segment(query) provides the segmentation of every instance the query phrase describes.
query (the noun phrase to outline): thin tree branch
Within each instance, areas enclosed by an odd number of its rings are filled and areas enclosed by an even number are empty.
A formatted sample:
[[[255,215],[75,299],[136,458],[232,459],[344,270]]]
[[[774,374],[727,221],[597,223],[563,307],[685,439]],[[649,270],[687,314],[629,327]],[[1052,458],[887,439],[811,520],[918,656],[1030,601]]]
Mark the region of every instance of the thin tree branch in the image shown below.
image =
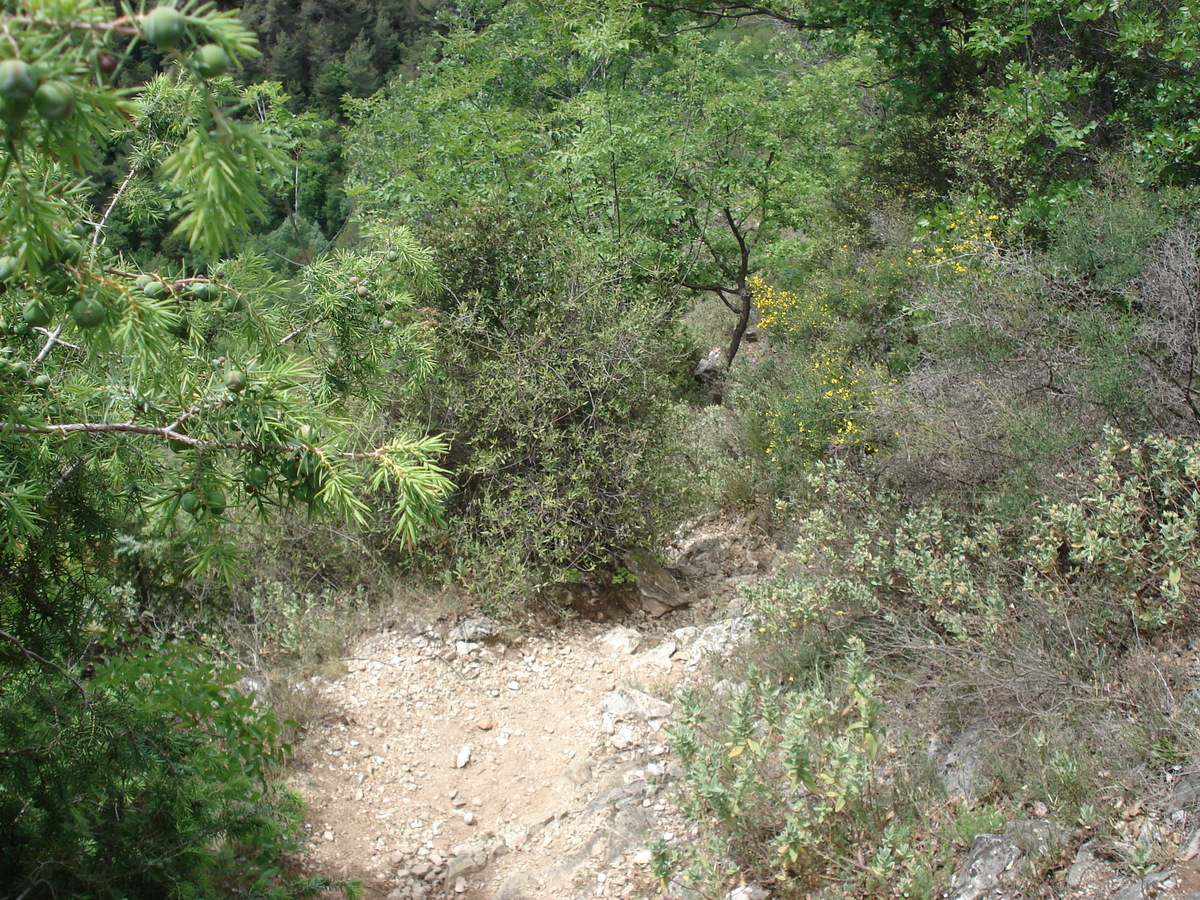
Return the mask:
[[[713,20],[712,25],[698,27],[712,27],[724,20],[739,21],[743,19],[757,17],[770,18],[800,30],[829,30],[833,28],[832,24],[810,20],[789,14],[783,11],[756,4],[736,2],[736,0],[714,0],[714,2],[692,6],[679,4],[675,5],[653,2],[647,4],[650,8],[667,13],[682,13]]]
[[[77,688],[83,696],[85,702],[90,706],[89,694],[86,688],[64,668],[26,647],[18,638],[6,631],[0,630],[0,636],[16,645],[23,655],[57,671]]]
[[[97,246],[102,232],[117,204],[131,182],[138,169],[138,163],[135,159],[131,164],[129,171],[110,201],[101,218],[95,225],[92,243],[93,249]]]
[[[47,340],[32,362],[31,366],[37,366],[47,357],[54,346],[59,343],[59,337],[65,325],[65,320],[57,325],[53,332],[47,332],[42,329],[37,329],[47,335]]]
[[[5,30],[10,23],[14,23],[43,28],[54,31],[84,31],[116,33],[134,36],[139,35],[139,29],[133,18],[124,16],[109,21],[97,22],[66,21],[28,16],[7,15],[2,17]]]
[[[103,229],[115,208],[115,206],[127,188],[136,173],[138,166],[135,161],[115,194],[114,194],[100,220],[95,224],[91,243],[93,248],[97,246]],[[54,331],[50,332],[40,328],[36,329],[46,335],[47,340],[34,359],[32,365],[36,366],[43,362],[55,345],[60,343],[73,349],[80,349],[75,345],[58,340],[65,325],[65,320],[57,325]]]
[[[715,264],[722,274],[732,279],[734,278],[734,272],[722,260],[722,256],[715,248],[707,237],[706,229],[701,227],[696,219],[694,210],[688,212],[688,217],[691,221],[698,238],[708,251],[710,256]]]
[[[64,437],[77,433],[98,434],[125,433],[160,437],[185,443],[200,449],[247,450],[286,452],[302,449],[298,444],[263,444],[252,441],[220,441],[195,438],[179,430],[180,425],[200,410],[196,409],[182,416],[173,424],[161,427],[138,425],[132,422],[112,423],[72,423],[52,425],[36,425],[14,424],[9,426],[12,432],[23,434],[58,434]],[[355,460],[386,460],[396,447],[384,446],[368,451],[339,451],[333,455],[340,459]],[[1,631],[0,636],[7,636]]]
[[[298,327],[277,342],[277,346],[282,346],[304,332],[312,328],[329,317],[329,312],[310,322],[304,324]]]
[[[722,210],[730,230],[738,244],[740,256],[740,262],[737,279],[738,290],[744,289],[749,270],[749,252],[746,241],[729,208],[725,206]]]
[[[739,308],[730,301],[727,295],[727,289],[721,288],[717,288],[715,291],[725,306],[732,312],[737,313],[739,312]]]
[[[79,345],[63,340],[60,338],[56,338],[56,344],[74,350],[83,350]],[[52,336],[52,332],[44,328],[39,327],[34,329],[36,331],[48,337]]]
[[[100,423],[82,422],[47,425],[28,424],[13,424],[9,427],[14,433],[37,434],[58,434],[64,437],[78,433],[126,433],[158,436],[187,443],[197,447],[224,446],[234,447],[242,446],[241,441],[227,444],[200,440],[174,430],[174,426],[165,426],[161,427],[138,425],[131,422],[113,423]]]

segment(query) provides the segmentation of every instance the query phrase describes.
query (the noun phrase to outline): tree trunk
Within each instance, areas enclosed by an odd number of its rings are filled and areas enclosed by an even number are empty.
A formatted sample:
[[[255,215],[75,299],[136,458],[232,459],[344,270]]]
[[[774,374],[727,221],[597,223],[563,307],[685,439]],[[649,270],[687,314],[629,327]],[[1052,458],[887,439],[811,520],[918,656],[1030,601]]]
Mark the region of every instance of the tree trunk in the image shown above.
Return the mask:
[[[752,309],[752,296],[750,291],[743,286],[738,292],[741,307],[738,311],[738,320],[732,336],[726,357],[726,370],[730,368],[739,348],[744,335],[747,329]]]

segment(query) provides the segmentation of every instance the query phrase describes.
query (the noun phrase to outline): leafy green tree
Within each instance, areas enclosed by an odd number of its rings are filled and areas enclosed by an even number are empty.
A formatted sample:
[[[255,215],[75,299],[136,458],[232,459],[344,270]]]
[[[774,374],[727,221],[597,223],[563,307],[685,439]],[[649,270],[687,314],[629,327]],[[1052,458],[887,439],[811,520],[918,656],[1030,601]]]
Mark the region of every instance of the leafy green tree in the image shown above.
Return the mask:
[[[987,0],[949,4],[891,0],[863,3],[846,0],[816,0],[801,7],[779,3],[758,4],[721,0],[714,3],[649,4],[659,15],[691,16],[697,27],[715,28],[726,20],[767,16],[812,35],[831,36],[845,49],[864,36],[907,97],[908,104],[944,118],[961,117],[954,130],[974,132],[968,154],[975,175],[990,178],[990,187],[1004,199],[1025,200],[1052,184],[1088,178],[1095,172],[1098,150],[1121,148],[1131,151],[1153,179],[1192,183],[1200,160],[1200,108],[1193,88],[1200,44],[1200,22],[1190,4],[1103,0],[1046,0],[1021,5]]]
[[[344,55],[345,79],[348,92],[352,97],[365,97],[375,92],[383,82],[382,72],[378,69],[373,46],[366,38],[364,34],[360,34]]]
[[[668,490],[656,453],[667,450],[663,405],[691,374],[678,323],[697,290],[720,293],[738,316],[728,356],[732,359],[751,313],[750,275],[758,268],[806,251],[802,228],[823,217],[825,189],[853,164],[849,140],[862,121],[857,96],[848,89],[862,69],[856,62],[823,62],[767,26],[731,34],[669,33],[634,4],[575,4],[556,13],[516,0],[464,7],[461,21],[417,80],[395,80],[381,93],[350,105],[357,118],[350,192],[365,209],[398,211],[432,247],[446,279],[433,336],[449,378],[431,385],[429,407],[453,444],[449,459],[463,487],[453,510],[471,524],[459,541],[465,570],[508,568],[539,583],[606,563],[621,550],[651,540]],[[477,564],[476,545],[501,559],[496,566]]]
[[[0,888],[7,896],[125,898],[133,897],[242,896],[283,899],[317,895],[329,885],[326,878],[284,874],[288,856],[299,856],[300,799],[275,784],[286,749],[277,720],[233,686],[237,673],[212,663],[193,648],[176,645],[156,650],[108,655],[83,677],[37,665],[7,668],[0,690],[0,834],[6,851],[0,862]]]
[[[352,0],[335,3],[310,0],[248,0],[240,5],[242,21],[258,35],[265,54],[248,65],[251,80],[279,80],[302,107],[315,108],[334,120],[340,116],[343,92],[356,97],[366,96],[399,71],[413,64],[436,31],[436,16],[441,5],[440,0],[369,0]]]
[[[430,310],[431,336],[440,372],[418,396],[451,447],[446,460],[459,488],[448,510],[455,576],[496,608],[528,600],[530,589],[579,578],[579,574],[612,565],[620,551],[650,543],[663,531],[680,485],[673,437],[664,424],[669,404],[678,394],[683,344],[671,305],[564,232],[530,231],[480,210],[462,211],[445,221],[455,240],[444,244],[447,286],[459,299]]]
[[[715,291],[739,315],[726,359],[732,363],[751,310],[750,275],[768,261],[784,234],[794,235],[825,214],[824,196],[852,165],[852,142],[865,121],[852,85],[869,70],[857,59],[828,60],[766,26],[727,35],[668,30],[633,4],[596,8],[584,2],[551,17],[520,1],[467,7],[461,24],[442,45],[441,59],[414,82],[394,81],[387,91],[354,107],[360,123],[355,135],[357,198],[369,207],[402,209],[412,221],[421,222],[442,209],[482,203],[503,205],[516,220],[560,223],[648,283],[681,300],[688,290]]]

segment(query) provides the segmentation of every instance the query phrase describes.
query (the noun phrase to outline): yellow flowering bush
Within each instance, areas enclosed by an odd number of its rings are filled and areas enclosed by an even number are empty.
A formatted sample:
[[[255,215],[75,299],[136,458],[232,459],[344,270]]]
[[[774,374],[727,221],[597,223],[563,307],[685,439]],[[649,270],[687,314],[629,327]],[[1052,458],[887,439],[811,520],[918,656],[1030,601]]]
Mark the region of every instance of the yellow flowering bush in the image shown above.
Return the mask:
[[[809,458],[839,446],[872,450],[858,418],[870,404],[871,393],[864,378],[867,369],[851,361],[852,346],[835,331],[839,320],[831,308],[828,289],[802,294],[770,285],[758,277],[751,279],[755,302],[762,314],[759,326],[770,335],[782,335],[780,381],[765,412],[768,438],[765,452],[771,464],[782,471],[795,456]]]
[[[977,206],[970,210],[951,211],[934,222],[924,219],[918,222],[920,245],[910,251],[908,262],[910,266],[934,270],[939,276],[948,273],[957,275],[965,273],[999,257],[1002,251],[996,230],[999,226],[999,216]]]
[[[801,295],[789,290],[777,288],[756,276],[750,279],[753,301],[762,315],[758,326],[769,333],[798,338],[810,337],[819,329],[830,329],[834,323],[834,316],[830,308],[828,291],[823,291],[818,294]]]
[[[772,440],[767,449],[768,458],[778,467],[797,451],[804,456],[819,455],[836,445],[870,449],[864,431],[856,420],[862,411],[870,405],[870,393],[862,382],[863,369],[849,362],[846,347],[819,347],[807,360],[799,359],[787,374],[787,389],[778,396],[776,406],[767,412]]]

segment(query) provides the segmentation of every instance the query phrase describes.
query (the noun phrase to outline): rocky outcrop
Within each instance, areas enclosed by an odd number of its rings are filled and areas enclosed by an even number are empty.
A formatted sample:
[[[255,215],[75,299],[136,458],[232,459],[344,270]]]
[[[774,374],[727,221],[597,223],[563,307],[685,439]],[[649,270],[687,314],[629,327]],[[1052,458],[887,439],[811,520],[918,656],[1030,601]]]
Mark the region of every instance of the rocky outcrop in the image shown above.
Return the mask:
[[[979,834],[975,836],[967,858],[952,880],[949,900],[1009,900],[1019,894],[1019,890],[1029,878],[1037,861],[1046,855],[1055,840],[1061,840],[1061,836],[1051,823],[1045,820],[1034,819],[1012,826],[1002,834]]]

